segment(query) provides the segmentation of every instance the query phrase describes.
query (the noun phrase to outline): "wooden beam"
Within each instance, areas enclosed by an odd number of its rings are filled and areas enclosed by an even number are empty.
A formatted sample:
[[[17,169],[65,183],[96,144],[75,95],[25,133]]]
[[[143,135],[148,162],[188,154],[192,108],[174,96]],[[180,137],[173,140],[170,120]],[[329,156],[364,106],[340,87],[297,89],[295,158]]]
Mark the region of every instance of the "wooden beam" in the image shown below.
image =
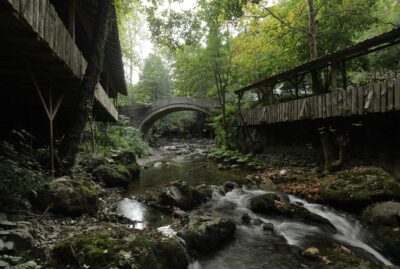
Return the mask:
[[[69,20],[68,18],[69,24],[69,31],[73,40],[75,41],[75,31],[76,27],[75,23],[76,15],[76,0],[69,0],[68,3],[68,10]]]

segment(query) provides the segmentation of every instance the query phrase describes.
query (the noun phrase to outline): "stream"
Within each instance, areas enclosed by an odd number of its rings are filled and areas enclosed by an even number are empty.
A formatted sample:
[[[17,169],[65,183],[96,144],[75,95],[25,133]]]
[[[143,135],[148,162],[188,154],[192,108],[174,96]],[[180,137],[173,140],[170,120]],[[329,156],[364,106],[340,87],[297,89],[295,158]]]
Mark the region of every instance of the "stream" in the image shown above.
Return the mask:
[[[312,246],[323,250],[328,244],[336,243],[344,246],[353,252],[379,265],[393,265],[389,259],[375,249],[368,232],[358,220],[353,216],[344,212],[319,204],[309,202],[292,195],[285,195],[285,201],[301,205],[311,212],[327,219],[335,226],[337,232],[328,231],[322,227],[277,217],[266,217],[260,214],[253,213],[249,208],[250,198],[267,192],[262,190],[239,187],[225,194],[214,190],[211,200],[190,213],[196,215],[226,217],[233,218],[237,224],[237,228],[234,240],[219,251],[200,258],[189,265],[189,269],[272,268],[308,268],[304,262],[304,256],[295,251],[293,245],[304,249]],[[240,170],[219,170],[216,162],[206,158],[206,152],[212,145],[208,140],[193,140],[189,142],[173,141],[163,147],[147,160],[140,160],[142,166],[146,167],[142,172],[140,181],[131,186],[129,197],[120,202],[118,207],[119,213],[137,222],[134,228],[142,230],[145,226],[156,228],[165,235],[173,237],[177,233],[169,227],[173,221],[172,217],[150,208],[135,200],[135,195],[163,184],[181,179],[192,185],[206,184],[213,185],[221,185],[227,181],[244,183],[244,177],[251,172]],[[266,233],[262,228],[263,224],[273,225],[273,232]],[[247,224],[243,224],[241,220],[243,214],[249,214],[251,221]]]

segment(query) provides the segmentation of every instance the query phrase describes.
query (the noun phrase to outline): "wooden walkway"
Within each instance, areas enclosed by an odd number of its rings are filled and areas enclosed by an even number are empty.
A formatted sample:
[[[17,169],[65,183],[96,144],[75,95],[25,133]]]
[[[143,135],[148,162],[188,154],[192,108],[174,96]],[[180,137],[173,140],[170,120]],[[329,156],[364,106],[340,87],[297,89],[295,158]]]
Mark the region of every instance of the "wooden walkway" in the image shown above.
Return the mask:
[[[246,126],[250,126],[298,121],[301,120],[307,120],[324,119],[337,117],[356,116],[367,115],[373,113],[384,113],[394,111],[400,111],[400,79],[391,79],[383,82],[356,88],[351,88],[347,90],[337,90],[337,91],[276,104],[253,109],[241,112]],[[238,115],[238,125],[243,126],[243,119]]]
[[[5,6],[12,10],[15,17],[24,24],[27,29],[37,35],[37,42],[42,46],[46,46],[47,57],[54,57],[58,59],[62,67],[67,69],[74,79],[82,80],[87,66],[87,62],[80,51],[68,30],[60,18],[53,5],[47,0],[0,0],[0,4]],[[96,85],[95,98],[98,103],[114,120],[118,120],[118,112],[112,102],[103,88],[100,83]]]

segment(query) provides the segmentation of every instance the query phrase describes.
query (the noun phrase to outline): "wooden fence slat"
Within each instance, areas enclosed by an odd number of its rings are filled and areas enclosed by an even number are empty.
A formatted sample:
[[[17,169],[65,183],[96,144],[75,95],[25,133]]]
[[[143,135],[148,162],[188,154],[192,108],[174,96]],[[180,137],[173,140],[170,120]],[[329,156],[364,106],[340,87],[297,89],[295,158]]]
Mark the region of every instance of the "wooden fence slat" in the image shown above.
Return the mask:
[[[313,96],[313,119],[317,119],[318,117],[318,96]]]
[[[331,111],[332,117],[336,117],[337,115],[337,91],[333,91],[331,94],[332,111],[332,113]]]
[[[387,94],[386,81],[384,81],[380,83],[381,91],[381,99],[380,112],[386,112],[387,108]]]
[[[381,100],[380,102],[381,97],[380,92],[380,85],[379,83],[375,83],[374,86],[374,110],[373,110],[376,114],[376,112],[380,112],[380,108]]]
[[[351,116],[352,112],[352,89],[347,89],[346,92],[346,116]]]
[[[325,96],[326,102],[326,107],[327,111],[326,116],[328,118],[332,117],[332,106],[331,101],[332,95],[331,93],[327,93]]]
[[[362,87],[358,87],[357,89],[358,95],[357,97],[358,101],[357,99],[358,107],[358,113],[356,114],[360,115],[363,115],[364,97],[364,88]]]
[[[365,89],[366,99],[365,97],[364,111],[368,112],[371,111],[371,107],[373,107],[373,105],[371,105],[373,101],[373,97],[374,93],[373,89],[369,87],[366,87]]]
[[[355,87],[351,89],[352,101],[351,110],[351,114],[353,115],[357,115],[358,113],[358,102],[357,104],[358,98],[358,89]]]
[[[395,86],[394,89],[394,94],[395,98],[394,102],[395,104],[395,108],[396,110],[400,110],[400,80],[398,79],[396,79],[394,85]]]
[[[391,79],[387,81],[387,102],[388,100],[387,107],[387,111],[389,111],[393,110],[394,106],[394,101],[393,103],[394,97],[394,91],[393,89],[394,85],[393,81],[395,81]]]
[[[344,104],[343,96],[343,92],[342,90],[338,90],[338,94],[337,109],[337,116],[343,116],[344,108],[343,102]]]

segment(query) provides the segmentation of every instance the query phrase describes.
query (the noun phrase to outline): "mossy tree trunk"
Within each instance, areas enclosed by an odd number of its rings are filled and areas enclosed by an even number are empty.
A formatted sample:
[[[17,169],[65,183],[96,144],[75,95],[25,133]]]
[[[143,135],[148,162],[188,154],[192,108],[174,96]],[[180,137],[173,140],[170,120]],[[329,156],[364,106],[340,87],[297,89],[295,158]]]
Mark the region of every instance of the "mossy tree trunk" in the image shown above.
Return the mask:
[[[98,0],[98,6],[97,17],[91,41],[92,50],[84,76],[81,83],[79,100],[76,106],[71,126],[65,137],[61,146],[61,156],[63,164],[63,171],[69,173],[74,164],[76,156],[78,152],[82,134],[90,114],[91,114],[95,89],[100,77],[102,71],[104,56],[104,51],[107,40],[113,26],[115,18],[113,10],[114,6],[112,0]]]

